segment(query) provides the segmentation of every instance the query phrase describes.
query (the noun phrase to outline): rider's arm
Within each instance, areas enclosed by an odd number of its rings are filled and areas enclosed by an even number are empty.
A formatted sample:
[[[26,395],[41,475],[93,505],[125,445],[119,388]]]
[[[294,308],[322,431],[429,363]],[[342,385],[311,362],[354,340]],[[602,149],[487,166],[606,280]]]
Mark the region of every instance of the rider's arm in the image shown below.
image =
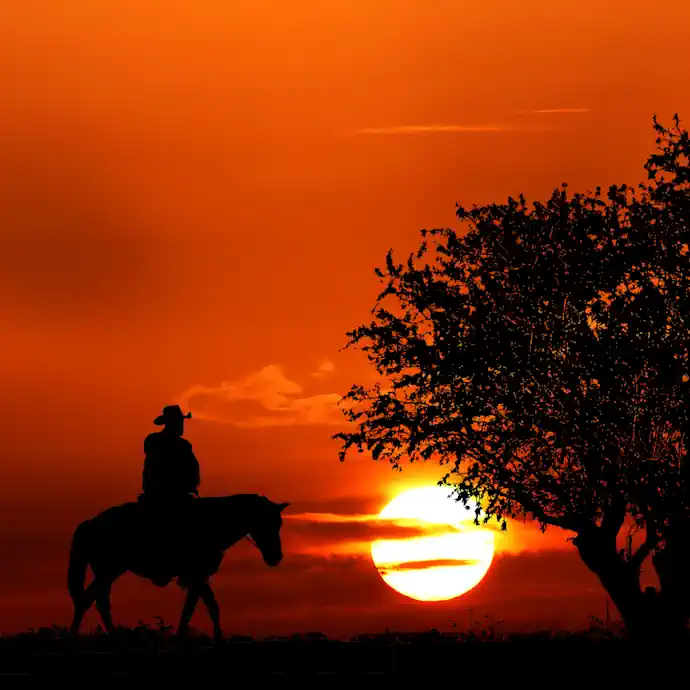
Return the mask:
[[[200,483],[200,466],[198,461],[192,449],[191,443],[189,443],[188,448],[190,478],[193,488],[197,489]]]
[[[200,482],[200,468],[199,463],[192,451],[190,451],[191,459],[192,461],[193,485],[195,489],[198,489]]]
[[[144,451],[145,457],[142,476],[142,489],[144,493],[149,493],[152,488],[152,477],[151,458],[153,446],[153,440],[151,434],[144,439]]]
[[[152,435],[148,435],[144,440],[143,446],[144,456],[148,459],[153,453],[154,445],[154,441]]]
[[[142,489],[145,494],[149,494],[152,488],[151,466],[151,462],[150,458],[145,458],[142,476]]]

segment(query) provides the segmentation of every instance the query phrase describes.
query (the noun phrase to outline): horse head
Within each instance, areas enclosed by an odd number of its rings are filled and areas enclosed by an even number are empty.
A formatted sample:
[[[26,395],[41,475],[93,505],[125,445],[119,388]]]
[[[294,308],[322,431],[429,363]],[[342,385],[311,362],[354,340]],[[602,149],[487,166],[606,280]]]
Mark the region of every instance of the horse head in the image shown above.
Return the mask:
[[[252,527],[248,534],[260,551],[266,564],[271,567],[277,566],[282,560],[283,556],[280,535],[280,531],[283,522],[282,513],[290,504],[286,502],[277,504],[266,499],[256,523]]]

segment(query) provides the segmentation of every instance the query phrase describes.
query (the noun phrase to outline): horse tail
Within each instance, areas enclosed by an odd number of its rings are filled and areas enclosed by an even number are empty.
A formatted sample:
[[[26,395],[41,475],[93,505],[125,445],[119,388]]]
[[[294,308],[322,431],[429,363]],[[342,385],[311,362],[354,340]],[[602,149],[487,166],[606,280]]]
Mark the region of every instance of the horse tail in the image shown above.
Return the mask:
[[[69,594],[75,602],[83,597],[85,590],[86,573],[89,565],[89,559],[87,553],[88,549],[89,521],[80,524],[76,529],[74,533],[71,545],[67,578]]]

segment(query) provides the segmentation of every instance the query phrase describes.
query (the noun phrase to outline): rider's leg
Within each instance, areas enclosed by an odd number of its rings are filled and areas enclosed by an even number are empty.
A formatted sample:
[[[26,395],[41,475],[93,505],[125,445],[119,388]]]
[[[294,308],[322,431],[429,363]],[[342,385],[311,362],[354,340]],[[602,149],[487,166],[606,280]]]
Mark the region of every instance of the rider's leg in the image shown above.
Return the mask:
[[[161,576],[165,574],[167,570],[167,558],[170,539],[168,522],[169,518],[168,506],[163,502],[159,500],[154,504],[152,503],[149,519],[150,529],[150,540],[149,544],[150,548],[149,557],[158,575]]]

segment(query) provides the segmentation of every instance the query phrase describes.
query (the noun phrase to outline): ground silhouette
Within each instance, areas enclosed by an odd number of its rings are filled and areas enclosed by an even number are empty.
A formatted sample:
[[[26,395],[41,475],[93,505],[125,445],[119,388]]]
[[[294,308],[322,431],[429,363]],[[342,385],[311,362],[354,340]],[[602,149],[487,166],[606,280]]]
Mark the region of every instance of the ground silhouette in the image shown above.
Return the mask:
[[[533,688],[536,681],[562,677],[566,668],[569,680],[597,686],[607,675],[619,685],[623,678],[639,682],[645,671],[640,668],[641,650],[623,636],[602,631],[519,633],[493,633],[485,628],[468,633],[450,633],[437,630],[358,635],[348,640],[330,639],[318,632],[260,639],[229,635],[223,645],[213,645],[210,637],[192,632],[182,648],[162,623],[158,629],[142,625],[134,629],[119,629],[116,638],[99,633],[82,637],[79,651],[75,653],[67,630],[56,627],[0,638],[0,682],[4,688],[8,680],[23,681],[23,687],[35,687],[65,681],[72,687],[130,687],[134,682],[150,688],[152,684],[190,685],[230,683],[239,678],[301,677],[318,675],[359,677],[374,676],[416,677],[427,682],[432,677],[444,677],[457,682],[459,672],[464,682],[496,682],[524,680]],[[655,651],[653,669],[657,680],[673,672],[673,656],[688,649],[687,642],[677,649],[659,647]]]
[[[690,443],[690,318],[690,138],[676,115],[674,128],[666,129],[654,119],[658,150],[645,164],[650,184],[612,185],[606,193],[569,195],[565,183],[546,203],[536,202],[530,210],[524,197],[468,210],[458,204],[457,217],[469,226],[463,235],[451,229],[423,231],[420,249],[400,264],[388,252],[385,269],[375,269],[385,287],[378,298],[373,321],[348,333],[348,346],[360,345],[384,380],[371,387],[353,386],[342,402],[354,404],[344,414],[358,429],[334,435],[342,440],[341,461],[350,449],[370,452],[374,460],[388,459],[397,470],[404,461],[437,459],[448,471],[439,483],[455,490],[458,500],[475,499],[482,507],[485,521],[529,516],[543,527],[557,526],[571,532],[581,560],[595,573],[619,610],[631,635],[682,637],[690,617],[690,465],[687,460]],[[640,567],[649,555],[661,588],[640,588]],[[633,532],[644,529],[644,538],[633,552]],[[434,261],[418,264],[433,246]]]

